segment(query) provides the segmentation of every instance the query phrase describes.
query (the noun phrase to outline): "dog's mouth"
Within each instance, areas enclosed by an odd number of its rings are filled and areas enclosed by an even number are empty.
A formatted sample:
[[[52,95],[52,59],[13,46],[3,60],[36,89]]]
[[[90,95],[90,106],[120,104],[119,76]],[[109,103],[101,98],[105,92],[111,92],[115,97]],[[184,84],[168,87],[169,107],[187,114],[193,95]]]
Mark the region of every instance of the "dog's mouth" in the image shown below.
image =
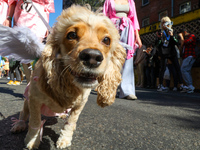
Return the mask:
[[[77,82],[84,86],[89,87],[90,87],[97,83],[98,82],[97,79],[98,75],[90,72],[80,72],[80,73],[73,71],[71,71],[71,73],[74,77],[76,81]]]
[[[71,73],[74,77],[82,79],[87,81],[88,79],[88,81],[95,80],[97,79],[97,75],[89,73],[80,73],[74,72],[72,71]]]

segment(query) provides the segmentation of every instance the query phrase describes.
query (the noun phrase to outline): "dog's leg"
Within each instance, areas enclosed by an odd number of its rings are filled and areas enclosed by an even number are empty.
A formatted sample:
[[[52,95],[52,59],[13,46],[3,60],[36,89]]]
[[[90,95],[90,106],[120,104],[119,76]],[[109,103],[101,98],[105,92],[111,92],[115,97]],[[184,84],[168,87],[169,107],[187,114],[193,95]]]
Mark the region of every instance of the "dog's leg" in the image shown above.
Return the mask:
[[[80,114],[84,107],[86,102],[87,102],[87,99],[85,99],[78,107],[74,107],[71,111],[70,115],[67,122],[66,123],[64,127],[65,128],[61,130],[61,133],[59,138],[57,142],[57,148],[61,148],[60,149],[68,147],[71,145],[72,135],[73,137],[73,132],[76,128],[76,123],[78,119]]]
[[[13,133],[17,133],[25,130],[26,129],[26,125],[25,123],[27,120],[29,116],[29,113],[28,102],[25,98],[24,102],[23,109],[20,113],[19,120],[17,120],[13,127],[12,127],[10,131]]]
[[[28,132],[25,139],[25,143],[28,149],[31,149],[38,148],[40,143],[40,137],[41,121],[41,104],[37,101],[33,99],[32,100],[30,96],[29,99],[30,97],[29,104],[29,110],[30,114],[29,121],[29,125]]]

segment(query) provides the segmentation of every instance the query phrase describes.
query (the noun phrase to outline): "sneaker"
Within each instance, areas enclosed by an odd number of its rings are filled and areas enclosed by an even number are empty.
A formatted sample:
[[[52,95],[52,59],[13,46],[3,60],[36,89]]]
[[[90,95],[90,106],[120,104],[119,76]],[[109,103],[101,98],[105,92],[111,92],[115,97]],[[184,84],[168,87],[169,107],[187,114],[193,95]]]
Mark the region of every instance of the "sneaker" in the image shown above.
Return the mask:
[[[12,84],[15,85],[20,85],[20,81],[16,81]]]
[[[134,95],[129,95],[125,98],[131,100],[136,100],[138,98]]]
[[[169,87],[164,87],[166,91],[169,91],[170,90]]]
[[[177,87],[175,87],[174,86],[173,91],[177,91]]]
[[[11,80],[6,84],[10,85],[13,85],[13,80]]]
[[[195,87],[191,86],[192,87],[188,87],[187,92],[188,93],[194,93],[194,91]]]
[[[187,86],[180,86],[180,92],[182,93],[187,92],[188,88]]]
[[[157,91],[160,92],[167,92],[169,90],[166,88],[162,85],[158,85]]]

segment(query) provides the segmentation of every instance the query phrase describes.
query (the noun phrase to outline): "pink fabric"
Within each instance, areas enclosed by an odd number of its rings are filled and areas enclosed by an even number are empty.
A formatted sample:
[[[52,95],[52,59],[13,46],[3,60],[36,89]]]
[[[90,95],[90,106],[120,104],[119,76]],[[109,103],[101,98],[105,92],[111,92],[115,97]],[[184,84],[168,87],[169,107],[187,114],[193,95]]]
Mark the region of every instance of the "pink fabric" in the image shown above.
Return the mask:
[[[56,113],[54,112],[48,107],[44,104],[42,104],[41,109],[41,114],[45,115],[46,116],[53,117],[54,116],[58,116],[67,115],[68,117],[68,114],[71,110],[71,108],[70,108],[66,110],[62,113]],[[29,101],[27,100],[29,100],[28,93],[30,85],[30,81],[27,85],[27,86],[24,93],[25,100]],[[36,83],[37,82],[39,78],[40,77],[34,76],[33,79]]]
[[[127,57],[127,59],[129,59],[134,56],[133,55],[135,51],[135,45],[134,47],[135,41],[135,36],[134,32],[137,28],[138,30],[140,29],[136,12],[135,3],[133,0],[128,0],[130,8],[127,17],[122,17],[122,26],[121,24],[120,29],[123,30],[127,25],[126,20],[129,20],[130,24],[129,29],[129,33],[128,42],[127,44],[133,47],[133,50],[128,50]],[[120,18],[117,15],[116,17],[115,4],[114,0],[105,0],[104,7],[103,6],[103,11],[104,15],[105,15],[110,18],[113,23],[115,24],[116,20]]]
[[[40,17],[38,15],[34,8],[31,8],[30,12],[26,12],[26,10],[22,10],[21,7],[22,2],[23,4],[23,0],[18,0],[18,2],[15,9],[14,18],[14,25],[17,26],[25,26],[29,28],[40,38],[44,38],[45,34],[47,30],[47,29]],[[54,0],[32,0],[32,1],[38,10],[47,22],[49,22],[49,13],[53,13],[55,12],[54,5]]]
[[[9,6],[14,2],[18,0],[5,0],[3,1],[7,1]]]
[[[24,120],[20,120],[14,117],[12,117],[11,120],[13,122],[12,126],[13,126],[17,123],[20,122],[24,122],[25,124],[25,121]]]
[[[47,121],[45,119],[41,121],[41,123],[40,127],[36,128],[31,127],[29,123],[29,126],[30,128],[36,130],[40,129],[40,140],[42,143],[43,130],[44,123]]]
[[[4,24],[3,23],[5,20],[7,16],[8,6],[8,0],[0,0],[0,24]]]
[[[0,24],[4,24],[2,23],[6,20],[8,11],[8,7],[15,1],[18,1],[16,0],[0,0]]]
[[[36,130],[40,129],[40,141],[42,141],[43,132],[43,128],[44,124],[46,121],[45,119],[41,121],[41,123],[40,127],[36,128],[34,128],[29,125],[32,129]],[[12,126],[13,126],[19,122],[24,122],[25,125],[25,121],[24,120],[20,120],[14,117],[12,117],[11,120],[13,122]]]

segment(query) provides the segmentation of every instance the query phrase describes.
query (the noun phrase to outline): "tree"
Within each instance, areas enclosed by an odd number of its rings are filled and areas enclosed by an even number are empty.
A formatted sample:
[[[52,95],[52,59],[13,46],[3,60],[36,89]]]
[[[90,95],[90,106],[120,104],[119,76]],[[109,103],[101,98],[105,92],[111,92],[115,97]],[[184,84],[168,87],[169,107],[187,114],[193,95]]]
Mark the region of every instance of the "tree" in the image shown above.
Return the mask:
[[[92,10],[97,10],[98,8],[103,6],[104,0],[63,0],[63,4],[65,5],[64,8],[70,7],[72,4],[78,4],[84,6],[82,5],[89,4],[90,5]]]

